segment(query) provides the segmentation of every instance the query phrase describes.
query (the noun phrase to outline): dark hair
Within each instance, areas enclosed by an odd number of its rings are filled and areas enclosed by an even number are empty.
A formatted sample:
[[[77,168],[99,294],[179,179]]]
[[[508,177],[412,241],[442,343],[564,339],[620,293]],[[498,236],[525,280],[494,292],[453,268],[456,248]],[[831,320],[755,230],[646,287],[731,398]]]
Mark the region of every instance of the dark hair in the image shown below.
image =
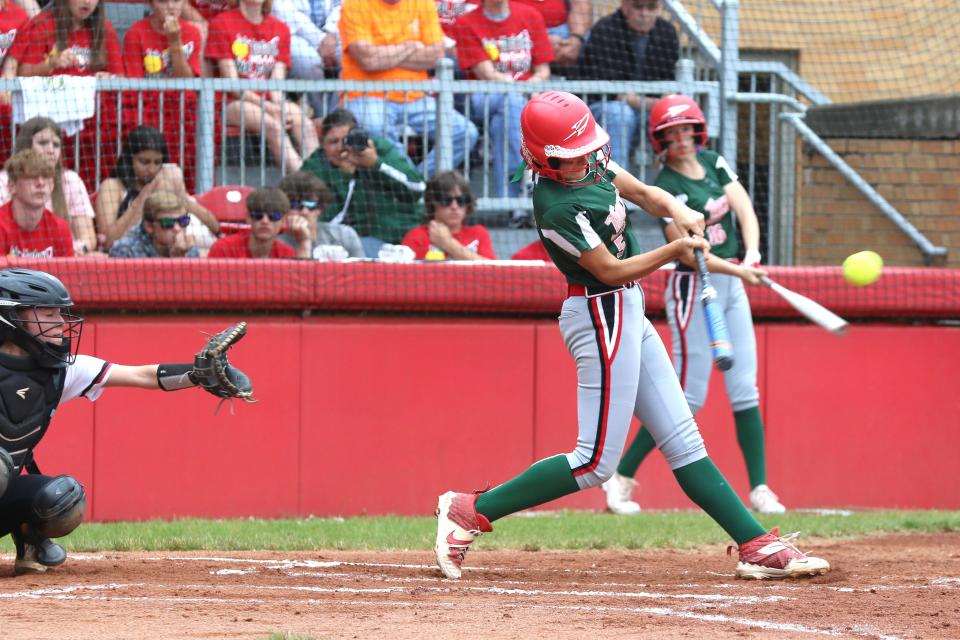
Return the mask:
[[[300,201],[309,200],[318,201],[322,210],[332,201],[330,191],[326,184],[317,176],[310,172],[301,170],[288,174],[280,181],[278,188],[283,191],[290,201]]]
[[[345,109],[337,109],[327,114],[321,122],[320,133],[321,138],[325,136],[330,129],[341,126],[346,125],[353,127],[357,126],[358,121],[353,113]]]
[[[33,148],[33,139],[37,133],[47,130],[53,131],[62,143],[63,135],[60,126],[52,119],[41,116],[36,116],[26,121],[19,130],[14,143],[13,153]],[[69,216],[63,184],[63,159],[61,146],[61,157],[55,166],[54,187],[51,197],[53,208],[53,213],[62,219],[69,221]]]
[[[133,157],[143,151],[156,151],[161,153],[164,164],[169,162],[169,158],[167,142],[162,132],[155,128],[146,126],[138,126],[128,134],[123,144],[122,149],[111,177],[119,179],[129,191],[136,186],[136,178],[133,166]]]
[[[254,211],[271,212],[281,212],[285,214],[290,210],[290,203],[288,197],[281,189],[273,187],[265,187],[256,189],[249,194],[246,201],[246,208],[248,212]]]
[[[104,1],[100,0],[92,13],[83,23],[83,27],[92,30],[91,58],[89,64],[91,72],[103,71],[107,65],[107,59],[105,47],[105,14]],[[65,51],[68,47],[68,41],[73,29],[74,18],[69,9],[68,0],[54,0],[51,10],[54,19],[55,31],[55,44],[57,53]]]
[[[474,210],[475,202],[469,182],[457,171],[444,171],[436,174],[427,182],[424,196],[428,222],[433,219],[436,205],[446,199],[454,189],[459,189],[462,195],[467,195],[472,198],[466,209],[466,217],[470,216]]]

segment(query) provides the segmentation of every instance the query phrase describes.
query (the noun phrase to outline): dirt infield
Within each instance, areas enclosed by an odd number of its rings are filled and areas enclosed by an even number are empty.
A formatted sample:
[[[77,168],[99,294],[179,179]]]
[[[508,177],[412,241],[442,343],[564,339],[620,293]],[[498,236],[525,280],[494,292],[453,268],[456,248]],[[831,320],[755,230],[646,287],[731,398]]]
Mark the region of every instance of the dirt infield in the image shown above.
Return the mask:
[[[65,565],[44,575],[12,577],[12,557],[5,556],[0,574],[0,631],[4,638],[56,639],[263,638],[276,631],[318,638],[592,638],[808,638],[817,636],[863,638],[960,638],[960,533],[916,536],[887,536],[818,544],[815,551],[833,562],[835,570],[823,577],[783,582],[750,582],[732,579],[732,561],[719,546],[688,552],[583,552],[579,553],[471,551],[462,581],[441,580],[430,552],[375,553],[361,552],[272,553],[264,552],[144,553],[73,554]]]

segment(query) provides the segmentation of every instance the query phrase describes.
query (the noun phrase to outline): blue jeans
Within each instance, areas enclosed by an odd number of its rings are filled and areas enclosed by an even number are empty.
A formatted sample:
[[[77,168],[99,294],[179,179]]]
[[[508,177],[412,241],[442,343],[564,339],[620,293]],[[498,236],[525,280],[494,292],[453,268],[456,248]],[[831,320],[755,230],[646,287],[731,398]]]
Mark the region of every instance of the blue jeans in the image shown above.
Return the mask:
[[[406,151],[400,143],[401,126],[404,122],[419,135],[426,133],[432,143],[435,136],[437,123],[436,102],[432,97],[425,96],[420,99],[407,103],[395,103],[379,97],[358,97],[349,101],[347,106],[370,135],[388,138],[406,155]],[[453,167],[459,167],[478,139],[478,131],[475,125],[458,112],[454,111],[451,115],[451,124],[453,143]],[[436,150],[431,148],[419,169],[424,176],[429,177],[436,173]]]
[[[628,172],[633,143],[633,139],[637,132],[638,120],[637,112],[626,103],[612,97],[606,103],[600,102],[591,104],[590,108],[596,120],[610,136],[611,159]]]
[[[491,149],[487,158],[492,157],[494,186],[496,197],[511,196],[520,196],[521,184],[510,182],[515,167],[522,159],[520,151],[520,116],[526,101],[524,94],[508,93],[506,94],[476,94],[471,96],[471,112],[478,118],[484,118],[485,108],[489,108],[489,120],[487,127]]]

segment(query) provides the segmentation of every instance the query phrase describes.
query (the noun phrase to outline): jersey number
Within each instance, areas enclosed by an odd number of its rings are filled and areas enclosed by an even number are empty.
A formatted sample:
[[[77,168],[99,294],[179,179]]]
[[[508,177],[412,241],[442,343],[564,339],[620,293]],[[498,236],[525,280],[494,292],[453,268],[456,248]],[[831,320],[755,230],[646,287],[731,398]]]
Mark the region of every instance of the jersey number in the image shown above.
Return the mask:
[[[611,241],[617,249],[616,256],[621,259],[626,249],[626,242],[623,236],[626,226],[626,210],[622,200],[617,196],[615,204],[609,205],[609,214],[604,223],[611,226],[615,229],[611,237]]]

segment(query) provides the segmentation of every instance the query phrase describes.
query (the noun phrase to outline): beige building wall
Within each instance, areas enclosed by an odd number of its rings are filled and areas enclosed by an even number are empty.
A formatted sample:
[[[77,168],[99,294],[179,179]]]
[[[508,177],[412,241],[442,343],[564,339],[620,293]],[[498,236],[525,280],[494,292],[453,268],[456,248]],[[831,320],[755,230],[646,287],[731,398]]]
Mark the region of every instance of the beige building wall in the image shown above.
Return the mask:
[[[960,93],[960,56],[956,53],[960,40],[960,0],[740,0],[740,45],[742,50],[784,50],[797,52],[800,76],[835,102],[850,102]],[[699,20],[719,46],[719,14],[711,0],[682,0],[688,12]],[[595,4],[596,15],[604,15],[620,6],[620,1],[598,0]]]

